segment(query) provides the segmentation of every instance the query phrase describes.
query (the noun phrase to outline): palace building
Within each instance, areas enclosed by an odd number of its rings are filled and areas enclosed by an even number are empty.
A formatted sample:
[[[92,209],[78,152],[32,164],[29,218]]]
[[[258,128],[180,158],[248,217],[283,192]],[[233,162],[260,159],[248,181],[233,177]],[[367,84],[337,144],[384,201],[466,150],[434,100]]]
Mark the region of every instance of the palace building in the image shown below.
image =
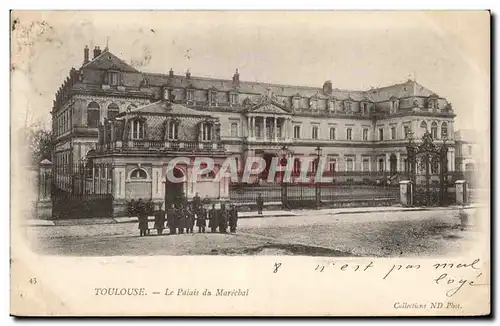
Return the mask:
[[[334,81],[326,81],[316,87],[274,84],[242,80],[237,69],[231,79],[217,79],[192,76],[190,72],[180,75],[171,70],[166,74],[141,72],[125,62],[106,49],[95,48],[91,59],[89,49],[85,46],[83,66],[71,69],[69,76],[57,92],[52,111],[55,148],[52,161],[56,167],[90,159],[94,162],[112,164],[113,170],[105,178],[112,179],[114,200],[118,202],[138,198],[164,200],[168,183],[165,178],[168,161],[179,156],[208,156],[214,159],[218,167],[228,157],[236,157],[240,170],[247,157],[259,156],[269,163],[273,157],[283,155],[283,148],[294,157],[317,155],[316,149],[321,147],[321,155],[328,158],[326,172],[406,171],[406,147],[410,134],[417,142],[427,130],[438,144],[445,139],[449,145],[447,171],[454,171],[454,111],[448,101],[413,80],[399,84],[359,91],[342,90],[334,87]],[[195,184],[186,183],[182,186],[188,199],[198,192],[202,197],[227,198],[229,181],[225,179],[215,185],[210,181],[213,175],[208,174]],[[190,173],[190,166],[176,168],[174,173],[182,177]],[[294,169],[300,169],[300,161],[294,164]]]

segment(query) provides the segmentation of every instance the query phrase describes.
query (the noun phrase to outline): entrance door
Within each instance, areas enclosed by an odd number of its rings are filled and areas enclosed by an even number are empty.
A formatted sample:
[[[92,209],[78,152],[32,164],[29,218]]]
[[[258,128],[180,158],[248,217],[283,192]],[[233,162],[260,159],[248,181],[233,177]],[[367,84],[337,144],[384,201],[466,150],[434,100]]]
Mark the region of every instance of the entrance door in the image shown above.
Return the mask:
[[[185,200],[184,186],[185,182],[184,181],[180,182],[172,182],[174,181],[169,179],[167,174],[167,179],[165,183],[165,207],[168,208],[173,205],[177,206],[182,204]],[[184,173],[180,168],[175,167],[173,171],[173,176],[177,179],[184,179]]]

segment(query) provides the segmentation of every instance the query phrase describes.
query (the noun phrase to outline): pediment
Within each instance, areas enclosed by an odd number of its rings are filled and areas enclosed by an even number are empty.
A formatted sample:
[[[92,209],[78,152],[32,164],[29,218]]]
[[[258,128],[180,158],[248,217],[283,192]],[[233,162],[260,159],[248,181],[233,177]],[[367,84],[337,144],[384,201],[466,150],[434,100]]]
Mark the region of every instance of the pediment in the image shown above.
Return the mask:
[[[253,113],[260,113],[279,114],[287,114],[291,113],[289,112],[282,106],[277,103],[273,102],[269,102],[267,103],[262,103],[250,109],[249,111]]]

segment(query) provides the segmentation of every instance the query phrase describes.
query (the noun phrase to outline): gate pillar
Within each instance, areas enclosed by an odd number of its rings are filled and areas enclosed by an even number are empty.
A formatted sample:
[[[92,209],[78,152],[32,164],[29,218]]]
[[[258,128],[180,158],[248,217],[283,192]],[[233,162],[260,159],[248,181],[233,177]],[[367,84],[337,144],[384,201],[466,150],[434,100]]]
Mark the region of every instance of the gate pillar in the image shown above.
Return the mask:
[[[414,193],[413,184],[411,180],[402,180],[404,181],[400,181],[400,201],[402,205],[406,207],[411,206],[413,206],[413,199]]]
[[[464,205],[468,204],[468,193],[467,195],[468,189],[468,185],[466,180],[457,180],[455,183],[456,203],[459,205]]]
[[[51,197],[52,175],[52,164],[49,160],[45,159],[39,165],[38,191],[38,195],[36,207],[36,211],[38,219],[52,219],[52,201]]]

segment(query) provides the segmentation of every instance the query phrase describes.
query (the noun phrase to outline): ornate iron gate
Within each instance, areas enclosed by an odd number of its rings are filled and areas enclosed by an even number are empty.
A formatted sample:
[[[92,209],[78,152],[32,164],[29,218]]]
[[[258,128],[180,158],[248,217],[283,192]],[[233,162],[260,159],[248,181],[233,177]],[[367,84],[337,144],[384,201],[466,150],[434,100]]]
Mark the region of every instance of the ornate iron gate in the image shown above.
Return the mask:
[[[430,133],[426,132],[422,138],[422,142],[418,145],[414,143],[411,136],[407,147],[409,180],[410,178],[415,188],[413,202],[416,206],[435,206],[439,205],[443,206],[449,204],[448,188],[447,153],[448,149],[446,143],[446,138],[440,146],[435,144]]]
[[[54,166],[52,173],[52,190],[53,218],[58,219],[84,218],[105,217],[112,217],[113,210],[112,205],[113,201],[112,188],[112,177],[113,171],[111,165],[105,164],[95,164],[77,163],[79,164]]]

